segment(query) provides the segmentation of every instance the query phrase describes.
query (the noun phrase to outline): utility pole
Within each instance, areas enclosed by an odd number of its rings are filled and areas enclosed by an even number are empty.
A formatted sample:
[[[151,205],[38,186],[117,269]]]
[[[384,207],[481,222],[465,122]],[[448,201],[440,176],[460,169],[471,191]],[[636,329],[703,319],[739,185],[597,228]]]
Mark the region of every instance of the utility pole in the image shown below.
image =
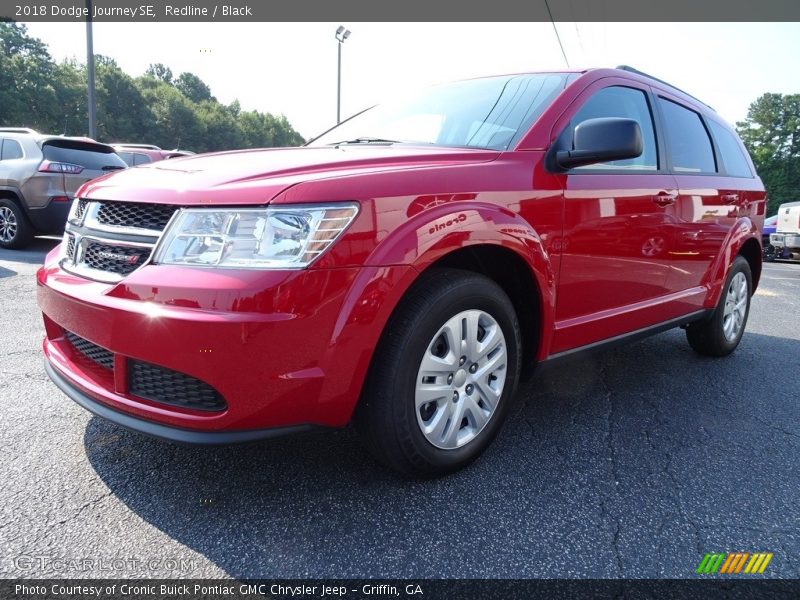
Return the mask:
[[[344,26],[339,26],[336,31],[335,36],[337,40],[338,54],[337,83],[337,125],[341,122],[340,114],[341,98],[341,68],[342,46],[344,42],[351,34],[350,30],[347,30]]]
[[[87,60],[88,106],[88,123],[89,137],[93,139],[97,138],[96,125],[95,81],[95,61],[93,49],[93,38],[92,17],[93,11],[92,0],[86,0],[86,5],[88,12],[86,20]]]

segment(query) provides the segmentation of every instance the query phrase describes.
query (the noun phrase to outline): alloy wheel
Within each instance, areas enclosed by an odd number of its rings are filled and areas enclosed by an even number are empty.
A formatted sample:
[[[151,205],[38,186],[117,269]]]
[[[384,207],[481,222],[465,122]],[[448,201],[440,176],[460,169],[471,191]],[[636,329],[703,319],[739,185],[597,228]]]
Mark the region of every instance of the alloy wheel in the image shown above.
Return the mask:
[[[727,340],[731,341],[735,340],[742,330],[746,315],[749,292],[746,276],[741,272],[737,272],[732,279],[728,287],[726,299],[723,312],[723,332]]]
[[[0,208],[0,241],[7,243],[12,241],[15,237],[17,233],[17,221],[16,217],[11,209],[5,206]]]

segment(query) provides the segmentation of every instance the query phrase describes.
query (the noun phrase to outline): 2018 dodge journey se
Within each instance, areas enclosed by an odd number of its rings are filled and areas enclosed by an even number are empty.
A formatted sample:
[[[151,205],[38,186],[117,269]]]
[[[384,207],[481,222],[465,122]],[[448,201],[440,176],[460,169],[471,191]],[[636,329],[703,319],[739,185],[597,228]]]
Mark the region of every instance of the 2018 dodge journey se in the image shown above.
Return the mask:
[[[46,369],[57,386],[83,407],[124,427],[170,440],[206,444],[247,441],[310,428],[354,425],[379,460],[410,476],[435,476],[463,467],[482,453],[503,425],[522,369],[600,346],[680,326],[697,353],[726,356],[740,343],[761,271],[761,228],[766,195],[748,154],[732,129],[709,107],[666,83],[626,67],[611,69],[498,76],[446,84],[364,111],[301,148],[239,151],[175,159],[112,174],[85,184],[72,206],[63,243],[49,254],[38,274],[38,301],[44,315]]]

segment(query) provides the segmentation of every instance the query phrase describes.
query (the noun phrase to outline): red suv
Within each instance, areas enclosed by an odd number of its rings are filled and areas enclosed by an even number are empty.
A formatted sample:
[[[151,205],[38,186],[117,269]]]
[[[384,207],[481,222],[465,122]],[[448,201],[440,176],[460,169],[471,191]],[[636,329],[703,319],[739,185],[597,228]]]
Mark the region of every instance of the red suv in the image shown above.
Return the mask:
[[[46,368],[51,378],[68,396],[92,412],[130,429],[175,441],[208,444],[248,441],[315,427],[341,427],[352,421],[378,459],[406,474],[432,477],[467,465],[489,445],[507,415],[522,370],[616,342],[683,326],[691,346],[702,355],[725,356],[739,344],[761,271],[761,228],[765,206],[765,190],[736,134],[711,108],[666,83],[627,68],[490,77],[443,85],[364,111],[301,148],[227,152],[169,161],[115,173],[84,185],[72,208],[63,243],[49,254],[38,274],[38,300],[44,315]]]

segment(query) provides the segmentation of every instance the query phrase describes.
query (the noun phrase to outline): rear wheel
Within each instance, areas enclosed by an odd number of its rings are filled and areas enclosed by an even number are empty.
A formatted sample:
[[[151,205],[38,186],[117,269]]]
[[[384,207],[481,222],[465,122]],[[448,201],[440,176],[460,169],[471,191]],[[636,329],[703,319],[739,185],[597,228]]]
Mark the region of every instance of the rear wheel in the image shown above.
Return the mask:
[[[748,261],[739,255],[735,260],[730,270],[718,304],[710,319],[691,323],[686,330],[687,338],[691,347],[700,354],[719,357],[728,355],[738,346],[745,329],[749,313],[752,285],[752,276]]]
[[[33,231],[25,215],[19,206],[11,200],[5,199],[0,199],[0,247],[11,249],[19,249],[28,245],[33,238]]]
[[[424,275],[408,294],[393,316],[377,349],[355,418],[356,427],[368,447],[381,462],[409,476],[434,477],[462,468],[477,458],[490,443],[507,415],[518,379],[521,341],[518,321],[510,299],[494,281],[479,274],[453,269],[438,269]]]

